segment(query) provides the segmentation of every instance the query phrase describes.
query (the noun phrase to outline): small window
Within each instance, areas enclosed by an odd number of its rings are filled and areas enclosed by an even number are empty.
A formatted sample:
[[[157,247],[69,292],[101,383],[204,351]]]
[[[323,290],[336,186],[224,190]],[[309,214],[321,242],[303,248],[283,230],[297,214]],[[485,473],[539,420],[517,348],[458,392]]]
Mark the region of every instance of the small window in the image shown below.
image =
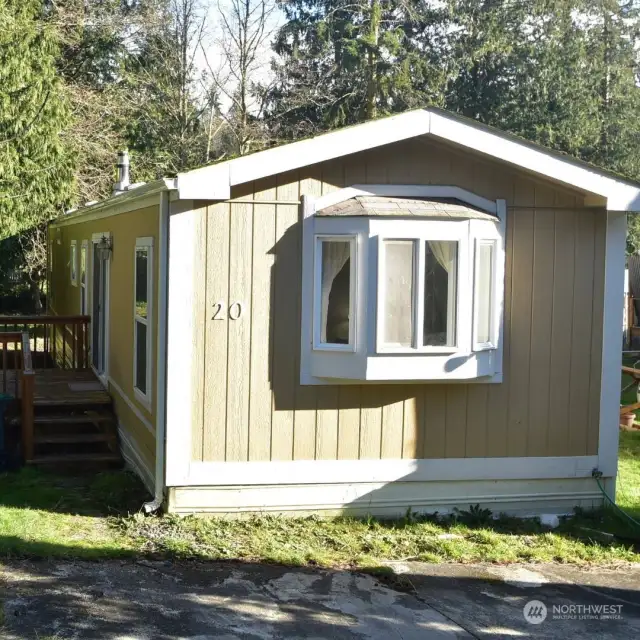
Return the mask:
[[[343,236],[341,237],[317,237],[316,252],[316,272],[314,336],[314,349],[352,349],[354,344],[354,316],[355,252],[356,243],[354,236]]]
[[[87,293],[87,262],[88,242],[84,240],[81,246],[80,257],[80,313],[85,316],[88,312]]]
[[[383,344],[388,347],[411,347],[413,340],[414,310],[414,242],[401,240],[389,240],[384,242],[383,267],[384,276],[383,291],[384,300],[383,307],[384,326],[383,331]]]
[[[379,348],[384,351],[415,349],[427,351],[440,348],[456,347],[457,267],[458,241],[423,240],[415,240],[384,239],[381,244],[379,287],[381,302],[379,306]]]
[[[457,249],[458,243],[453,241],[425,241],[425,276],[424,301],[423,345],[431,347],[448,346],[456,346],[456,279]]]
[[[475,303],[474,314],[474,350],[493,347],[495,342],[494,333],[494,285],[496,244],[494,240],[477,240],[476,245],[474,299]]]
[[[72,285],[77,286],[77,242],[72,239],[70,247],[70,276]]]
[[[134,370],[134,390],[139,399],[148,405],[150,401],[151,381],[151,319],[152,267],[152,238],[139,238],[136,242],[134,261]]]

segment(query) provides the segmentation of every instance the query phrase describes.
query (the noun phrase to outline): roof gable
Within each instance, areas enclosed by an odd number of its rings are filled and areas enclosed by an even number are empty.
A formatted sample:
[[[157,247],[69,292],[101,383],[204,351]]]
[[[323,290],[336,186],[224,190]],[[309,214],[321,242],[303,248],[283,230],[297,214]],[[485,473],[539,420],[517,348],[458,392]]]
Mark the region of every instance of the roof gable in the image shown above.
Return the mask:
[[[640,185],[567,156],[467,119],[438,109],[428,108],[404,113],[323,134],[313,138],[296,142],[191,171],[179,174],[176,181],[179,199],[221,200],[230,199],[233,186],[400,141],[421,136],[431,137],[506,163],[560,183],[606,199],[608,210],[640,211]]]

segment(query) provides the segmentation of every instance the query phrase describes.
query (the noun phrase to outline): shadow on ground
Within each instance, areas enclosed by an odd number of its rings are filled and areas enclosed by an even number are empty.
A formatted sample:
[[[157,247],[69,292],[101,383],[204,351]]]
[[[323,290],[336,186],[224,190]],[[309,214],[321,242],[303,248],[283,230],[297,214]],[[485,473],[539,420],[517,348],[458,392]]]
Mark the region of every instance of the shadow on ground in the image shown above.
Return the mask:
[[[405,566],[399,579],[416,590],[410,593],[393,590],[373,576],[349,572],[289,568],[259,564],[152,561],[15,561],[0,563],[0,597],[5,615],[0,635],[7,640],[57,638],[153,640],[232,638],[254,639],[303,638],[430,640],[456,638],[560,638],[567,640],[630,638],[640,636],[640,605],[638,571],[621,586],[615,586],[616,576],[612,571],[608,584],[592,574],[573,569],[565,575],[561,567],[513,568],[504,574],[497,565],[453,565]],[[620,605],[619,619],[553,619],[552,606]],[[532,598],[544,602],[548,609],[547,619],[535,625],[526,622],[523,609]]]

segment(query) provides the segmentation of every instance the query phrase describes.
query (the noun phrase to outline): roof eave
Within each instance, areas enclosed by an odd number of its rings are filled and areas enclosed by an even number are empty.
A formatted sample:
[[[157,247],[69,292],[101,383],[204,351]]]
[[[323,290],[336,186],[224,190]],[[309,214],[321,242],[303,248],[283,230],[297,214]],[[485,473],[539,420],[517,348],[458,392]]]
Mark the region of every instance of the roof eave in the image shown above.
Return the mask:
[[[51,222],[52,225],[64,225],[74,223],[84,218],[99,217],[101,213],[110,214],[112,210],[120,208],[125,209],[135,209],[135,204],[139,201],[157,196],[162,192],[175,190],[175,178],[165,179],[163,178],[110,197],[94,204],[76,209],[64,214],[58,218]]]
[[[177,198],[191,200],[230,200],[232,187],[303,167],[419,136],[432,137],[481,154],[583,192],[588,196],[595,196],[594,206],[605,204],[607,209],[614,211],[640,211],[640,185],[624,179],[580,161],[460,116],[436,109],[431,108],[408,112],[323,134],[315,137],[179,174],[176,180]]]

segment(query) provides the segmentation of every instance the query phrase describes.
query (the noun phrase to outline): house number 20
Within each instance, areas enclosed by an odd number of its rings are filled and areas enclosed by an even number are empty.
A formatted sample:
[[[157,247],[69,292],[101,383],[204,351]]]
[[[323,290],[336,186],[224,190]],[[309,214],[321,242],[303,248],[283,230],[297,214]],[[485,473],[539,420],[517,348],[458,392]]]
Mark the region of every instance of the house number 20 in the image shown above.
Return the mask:
[[[243,312],[243,304],[240,302],[233,302],[226,311],[226,306],[224,301],[220,301],[213,304],[214,311],[212,319],[215,320],[225,320],[227,317],[232,320],[239,320]]]

